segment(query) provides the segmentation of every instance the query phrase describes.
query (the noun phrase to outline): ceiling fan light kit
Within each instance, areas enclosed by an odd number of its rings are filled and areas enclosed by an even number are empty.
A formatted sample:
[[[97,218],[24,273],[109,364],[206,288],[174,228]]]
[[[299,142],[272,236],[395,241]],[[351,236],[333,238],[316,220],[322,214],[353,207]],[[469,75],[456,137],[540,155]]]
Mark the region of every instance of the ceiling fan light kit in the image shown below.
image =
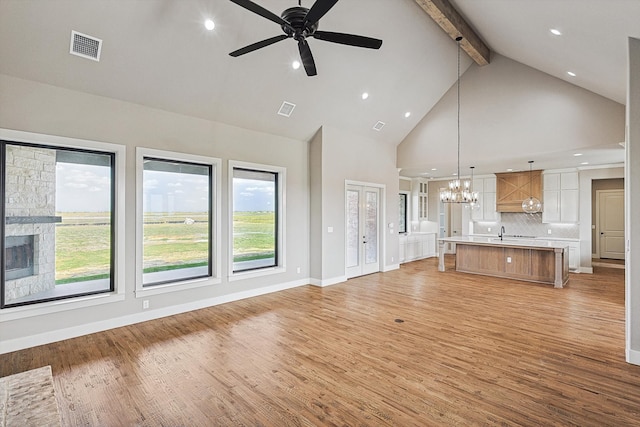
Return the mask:
[[[287,9],[279,16],[249,0],[230,0],[234,3],[281,26],[284,34],[273,37],[251,44],[228,54],[234,58],[268,46],[287,39],[292,38],[298,42],[298,48],[302,64],[308,76],[313,76],[317,75],[316,65],[306,38],[311,37],[324,41],[358,47],[373,49],[379,49],[382,44],[382,40],[352,34],[323,31],[318,31],[319,21],[339,0],[317,0],[310,9],[302,7],[299,0],[298,6]]]

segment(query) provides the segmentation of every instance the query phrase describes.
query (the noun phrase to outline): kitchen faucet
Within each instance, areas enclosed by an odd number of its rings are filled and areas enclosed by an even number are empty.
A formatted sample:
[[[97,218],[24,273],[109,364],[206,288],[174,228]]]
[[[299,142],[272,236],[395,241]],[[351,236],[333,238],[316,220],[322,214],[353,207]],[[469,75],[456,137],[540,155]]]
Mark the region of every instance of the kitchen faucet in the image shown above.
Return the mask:
[[[503,237],[505,233],[505,227],[503,226],[501,226],[500,232],[498,236],[502,242],[503,238]]]

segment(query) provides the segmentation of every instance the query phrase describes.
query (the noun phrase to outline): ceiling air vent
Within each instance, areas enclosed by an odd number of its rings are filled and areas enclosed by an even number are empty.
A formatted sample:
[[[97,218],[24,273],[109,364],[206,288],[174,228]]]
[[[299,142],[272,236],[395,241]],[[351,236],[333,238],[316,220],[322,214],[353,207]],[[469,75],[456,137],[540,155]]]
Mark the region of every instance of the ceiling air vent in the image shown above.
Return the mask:
[[[296,105],[285,101],[286,102],[283,102],[278,112],[278,114],[283,116],[290,117]]]
[[[71,36],[70,51],[71,54],[99,62],[102,44],[102,40],[72,30]]]
[[[377,131],[380,131],[385,125],[385,123],[380,121],[379,121],[374,125],[373,129]]]

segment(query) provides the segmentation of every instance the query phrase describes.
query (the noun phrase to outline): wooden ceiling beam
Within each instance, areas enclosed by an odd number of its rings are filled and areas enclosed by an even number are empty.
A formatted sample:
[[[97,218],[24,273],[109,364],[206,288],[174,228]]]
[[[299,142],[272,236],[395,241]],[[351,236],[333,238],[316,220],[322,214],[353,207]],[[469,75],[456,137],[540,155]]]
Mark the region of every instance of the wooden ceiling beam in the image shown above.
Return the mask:
[[[463,37],[460,46],[480,67],[489,64],[490,60],[490,49],[481,39],[448,0],[415,0],[422,9],[454,40],[459,36]]]

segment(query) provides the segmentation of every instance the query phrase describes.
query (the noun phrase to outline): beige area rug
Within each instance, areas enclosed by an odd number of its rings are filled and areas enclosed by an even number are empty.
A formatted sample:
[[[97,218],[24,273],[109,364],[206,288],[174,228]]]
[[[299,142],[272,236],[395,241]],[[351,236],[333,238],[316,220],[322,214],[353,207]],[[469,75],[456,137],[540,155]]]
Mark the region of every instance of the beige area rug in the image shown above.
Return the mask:
[[[0,427],[45,426],[61,426],[61,421],[55,396],[51,367],[47,366],[40,368],[0,378]]]

